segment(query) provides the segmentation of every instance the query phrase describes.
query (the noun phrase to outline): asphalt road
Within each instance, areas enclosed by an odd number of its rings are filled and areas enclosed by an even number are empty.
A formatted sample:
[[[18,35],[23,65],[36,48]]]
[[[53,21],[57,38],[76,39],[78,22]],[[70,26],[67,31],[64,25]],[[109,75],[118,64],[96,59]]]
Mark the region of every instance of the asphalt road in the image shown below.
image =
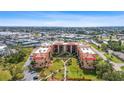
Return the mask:
[[[105,61],[107,61],[106,55],[105,57],[104,54],[96,49],[92,47],[93,51],[97,54]]]
[[[23,73],[24,73],[24,77],[23,80],[26,81],[33,81],[33,77],[37,76],[38,74],[38,73],[34,71],[30,71],[28,67],[29,66],[30,66],[31,61],[30,57],[33,53],[35,50],[36,49],[34,49],[25,63],[24,66],[25,69]]]
[[[116,71],[121,71],[121,67],[124,66],[124,63],[116,63],[112,61],[109,61],[110,65],[111,63],[113,67]],[[97,54],[105,61],[107,61],[107,59],[105,55],[104,57],[104,53],[99,51],[96,49],[92,47],[93,51]]]

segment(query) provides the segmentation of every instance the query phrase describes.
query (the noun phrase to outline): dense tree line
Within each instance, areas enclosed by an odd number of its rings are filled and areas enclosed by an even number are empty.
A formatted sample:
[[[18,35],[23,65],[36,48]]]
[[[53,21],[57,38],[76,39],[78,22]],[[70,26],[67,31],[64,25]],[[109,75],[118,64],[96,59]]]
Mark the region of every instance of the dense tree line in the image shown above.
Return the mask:
[[[0,57],[0,81],[3,80],[19,80],[23,78],[24,77],[23,73],[24,67],[23,66],[26,61],[28,57],[31,52],[32,49],[28,48],[30,49],[24,48],[23,48],[18,51],[19,52],[10,56],[4,57]]]
[[[43,26],[39,27],[32,26],[31,28],[31,26],[27,27],[23,26],[25,27],[13,27],[15,26],[11,27],[2,27],[1,25],[0,30],[1,31],[7,31],[18,32],[16,31],[25,32],[36,32],[36,31],[40,32],[44,31],[47,32],[51,31],[49,32],[54,31],[63,31],[67,32],[67,31],[71,32],[82,31],[93,31],[97,32],[102,31],[109,33],[112,33],[116,31],[122,32],[121,31],[123,32],[124,31],[124,27],[118,27],[114,26],[108,27],[49,27],[45,26],[47,27],[41,27]]]
[[[110,45],[108,47],[115,51],[120,51],[124,50],[124,45],[121,44],[121,41],[110,41],[112,40],[108,41],[108,45]]]
[[[95,64],[97,77],[100,79],[111,81],[120,81],[124,80],[124,72],[120,71],[115,71],[112,67],[112,65],[100,59],[98,60],[97,61]]]

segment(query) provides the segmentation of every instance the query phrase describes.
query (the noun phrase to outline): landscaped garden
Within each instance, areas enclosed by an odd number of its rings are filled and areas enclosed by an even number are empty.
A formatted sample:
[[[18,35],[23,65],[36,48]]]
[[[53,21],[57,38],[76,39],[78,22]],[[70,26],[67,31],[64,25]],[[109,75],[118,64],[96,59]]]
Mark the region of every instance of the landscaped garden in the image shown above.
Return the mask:
[[[70,57],[71,59],[67,61],[66,59],[65,63],[66,61],[66,69],[67,67],[66,73],[67,71],[66,80],[69,81],[90,81],[97,80],[95,81],[102,80],[116,80],[114,81],[119,80],[123,80],[123,72],[119,72],[114,70],[111,65],[111,64],[108,63],[104,61],[97,56],[97,60],[94,63],[94,65],[96,69],[92,70],[88,70],[81,68],[80,69],[80,65],[77,58],[75,57]],[[48,67],[41,70],[40,75],[43,81],[44,80],[49,80],[53,81],[55,80],[60,81],[65,79],[64,77],[65,75],[64,70],[65,72],[64,62],[65,61],[61,58],[57,59],[59,58],[54,58],[52,64]],[[124,70],[124,67],[121,68]]]
[[[79,66],[78,60],[76,58],[72,58],[69,62],[67,68],[67,79],[72,80],[96,80],[97,79],[96,76],[95,72],[93,69],[92,71],[88,70],[81,69]]]
[[[67,71],[67,75],[66,76],[67,80],[72,80],[81,81],[90,80],[88,81],[93,80],[98,80],[97,78],[96,71],[94,70],[88,70],[81,68],[80,69],[80,64],[76,56],[72,55],[73,54],[64,53],[63,55],[63,53],[60,55],[54,55],[52,63],[49,67],[42,69],[40,73],[41,78],[46,78],[47,76],[47,80],[63,80],[64,78],[64,69],[65,71],[64,66],[64,62],[67,61],[66,64]],[[72,58],[69,60],[67,59]]]
[[[64,74],[63,69],[63,60],[61,59],[56,59],[54,58],[51,65],[47,68],[42,69],[40,73],[41,78],[44,78],[53,73],[55,73],[51,76],[54,78],[58,80],[61,80],[63,77],[63,72]],[[47,78],[49,79],[52,77]],[[57,73],[57,71],[58,71],[58,72]],[[44,74],[44,75],[43,76],[43,74]]]
[[[79,65],[78,61],[77,59],[73,57],[73,58],[66,63],[67,69],[67,80],[74,80],[78,81],[77,80],[81,81],[86,80],[98,80],[96,76],[95,70],[85,70],[80,68]],[[42,79],[48,77],[46,76],[50,76],[46,79],[49,80],[63,80],[64,78],[64,63],[63,65],[64,61],[61,59],[53,59],[53,61],[51,65],[47,68],[42,69],[40,73],[40,75]],[[55,74],[52,74],[53,73]],[[51,74],[53,75],[50,75]]]

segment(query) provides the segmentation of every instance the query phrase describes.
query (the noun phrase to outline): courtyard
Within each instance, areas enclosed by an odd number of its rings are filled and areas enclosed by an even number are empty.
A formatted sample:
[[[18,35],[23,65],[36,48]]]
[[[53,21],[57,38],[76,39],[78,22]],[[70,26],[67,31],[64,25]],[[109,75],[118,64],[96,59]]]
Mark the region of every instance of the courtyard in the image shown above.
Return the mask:
[[[40,74],[40,80],[55,81],[84,81],[88,80],[86,81],[98,80],[96,76],[95,70],[90,70],[82,69],[80,66],[80,64],[76,56],[75,56],[71,54],[68,55],[67,52],[66,54],[58,55],[59,56],[55,55],[54,56],[52,62],[52,63],[49,67],[41,69]]]

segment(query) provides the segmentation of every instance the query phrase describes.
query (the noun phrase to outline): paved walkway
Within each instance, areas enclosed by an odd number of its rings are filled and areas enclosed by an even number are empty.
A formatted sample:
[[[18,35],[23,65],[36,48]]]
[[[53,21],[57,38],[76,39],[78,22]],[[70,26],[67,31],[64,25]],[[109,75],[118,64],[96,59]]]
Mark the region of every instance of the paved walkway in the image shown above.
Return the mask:
[[[63,60],[64,64],[64,81],[68,80],[67,79],[67,65],[66,64],[71,58],[68,59],[64,62]]]
[[[64,68],[64,81],[68,80],[67,79],[66,76],[67,78],[67,68],[66,64],[71,58],[68,59],[64,62],[63,60]],[[48,79],[50,77],[55,73],[58,73],[59,71],[59,69],[57,69],[57,70],[53,72],[44,78],[44,79]],[[40,79],[41,82],[43,79]],[[63,69],[62,67],[61,69]]]

